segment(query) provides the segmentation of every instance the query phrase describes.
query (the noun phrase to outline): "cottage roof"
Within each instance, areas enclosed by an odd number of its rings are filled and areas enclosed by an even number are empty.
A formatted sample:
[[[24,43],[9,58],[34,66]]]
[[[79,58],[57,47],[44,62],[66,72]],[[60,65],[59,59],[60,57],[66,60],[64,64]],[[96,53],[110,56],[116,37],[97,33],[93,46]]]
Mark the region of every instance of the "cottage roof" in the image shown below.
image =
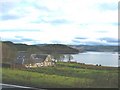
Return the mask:
[[[45,54],[32,54],[31,56],[34,62],[37,63],[43,62],[47,57],[49,55]]]
[[[18,51],[16,59],[14,62],[14,63],[19,64],[24,64],[26,61],[28,57],[28,55],[26,51]]]
[[[23,51],[19,51],[17,54],[17,56],[15,62],[17,64],[22,64],[33,63],[37,63],[44,62],[44,61],[47,57],[49,55],[45,54],[32,54],[29,56],[27,52]]]

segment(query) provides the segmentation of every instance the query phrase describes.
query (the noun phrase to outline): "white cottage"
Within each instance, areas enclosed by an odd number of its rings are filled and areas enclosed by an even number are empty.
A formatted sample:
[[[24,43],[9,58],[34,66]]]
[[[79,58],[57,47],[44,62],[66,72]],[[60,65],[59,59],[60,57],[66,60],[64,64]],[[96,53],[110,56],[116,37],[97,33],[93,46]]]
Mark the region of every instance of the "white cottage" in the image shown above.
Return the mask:
[[[50,66],[54,66],[55,65],[54,61],[52,61],[51,55],[43,54],[31,54],[30,59],[26,65],[25,63],[25,67],[37,67]]]
[[[20,51],[19,53],[18,51],[17,59],[15,61],[15,65],[18,66],[23,66],[27,68],[30,68],[28,67],[32,68],[39,67],[50,66],[54,66],[55,64],[55,63],[52,58],[51,55],[45,54],[33,54],[29,55],[25,52],[24,51]]]

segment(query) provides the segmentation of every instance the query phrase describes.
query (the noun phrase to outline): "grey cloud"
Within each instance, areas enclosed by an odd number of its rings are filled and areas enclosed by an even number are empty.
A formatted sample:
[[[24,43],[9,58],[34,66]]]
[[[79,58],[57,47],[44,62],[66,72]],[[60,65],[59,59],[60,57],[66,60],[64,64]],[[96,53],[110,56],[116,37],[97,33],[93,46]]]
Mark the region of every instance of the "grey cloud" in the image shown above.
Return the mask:
[[[109,38],[105,37],[107,38],[100,38],[98,39],[102,41],[105,40],[107,42],[111,43],[115,43],[120,42],[120,40],[113,38]]]
[[[16,43],[29,42],[35,42],[37,41],[33,39],[28,37],[27,38],[23,36],[15,36],[12,38],[2,38],[8,41],[11,41]]]
[[[15,4],[12,2],[0,2],[0,13],[6,13],[13,8],[14,8]]]
[[[20,29],[16,30],[0,30],[0,32],[40,32],[42,30],[32,30],[28,29],[24,30],[18,30]]]
[[[20,40],[25,41],[35,41],[33,39],[27,38],[23,38]]]
[[[55,24],[60,24],[64,23],[68,23],[70,22],[64,19],[57,19],[55,20],[50,21],[50,23]]]
[[[35,21],[30,22],[33,23],[48,23],[56,25],[63,24],[72,23],[70,21],[63,19],[59,19],[51,20],[47,20],[41,19],[41,16],[40,19],[39,19]]]
[[[110,44],[106,44],[102,42],[90,41],[86,41],[86,43],[85,41],[86,45],[108,45]]]
[[[21,18],[19,17],[14,15],[10,15],[6,14],[7,15],[2,15],[1,18],[1,20],[11,20]]]
[[[75,45],[73,44],[78,45],[88,45],[90,44],[86,44],[85,40],[84,42],[82,41],[76,40],[72,40],[72,44]]]
[[[22,36],[15,36],[15,39],[12,39],[16,42],[20,42],[31,41],[36,41],[30,38],[26,38]]]
[[[82,43],[80,41],[76,40],[72,40],[73,43],[79,43],[77,44]]]
[[[71,41],[76,44],[81,44],[85,43],[84,39],[85,40],[89,39],[85,37],[76,37]]]
[[[52,11],[48,8],[47,7],[34,4],[32,5],[36,6],[34,7],[40,10],[49,12]]]
[[[15,36],[15,38],[23,38],[23,36]]]
[[[23,43],[30,42],[34,44],[36,43],[40,43],[35,40],[28,38],[8,38],[3,40],[4,41],[11,41],[15,43]]]
[[[101,42],[97,41],[88,41],[90,40],[86,41],[87,40],[83,41],[85,40],[80,41],[82,40],[77,40],[75,39],[71,41],[75,44],[79,44],[78,45],[80,44],[85,45],[118,45],[118,41],[116,40],[112,40],[110,39],[109,41],[109,39],[105,42],[107,42],[106,44],[103,40],[107,39],[105,38],[106,39],[102,38],[98,40],[101,40]],[[120,42],[120,41],[119,40],[119,42]]]
[[[75,39],[87,39],[89,38],[83,37],[75,37]]]
[[[84,41],[72,40],[72,42],[79,45],[79,44],[86,45],[103,45],[105,43],[93,41]]]
[[[55,44],[61,43],[61,41],[55,40],[53,40],[49,41]]]
[[[33,39],[27,38],[20,38],[18,39],[17,37],[16,39],[12,39],[12,41],[16,42],[20,42],[31,41],[35,41]]]
[[[17,19],[21,17],[16,15],[10,14],[9,15],[9,11],[11,11],[17,7],[23,8],[21,7],[20,6],[20,0],[15,0],[17,1],[13,0],[14,1],[10,0],[6,0],[8,1],[0,2],[0,10],[1,16],[1,20],[7,20],[14,19],[12,20]],[[21,13],[21,15],[22,15],[22,14]]]
[[[41,11],[48,11],[46,12],[52,11],[50,9],[45,6],[42,5],[42,3],[37,3],[37,1],[31,2],[28,1],[30,0],[26,1],[24,0],[20,3],[23,5],[24,4],[26,6],[31,6],[35,8],[41,10],[39,11],[43,10]]]

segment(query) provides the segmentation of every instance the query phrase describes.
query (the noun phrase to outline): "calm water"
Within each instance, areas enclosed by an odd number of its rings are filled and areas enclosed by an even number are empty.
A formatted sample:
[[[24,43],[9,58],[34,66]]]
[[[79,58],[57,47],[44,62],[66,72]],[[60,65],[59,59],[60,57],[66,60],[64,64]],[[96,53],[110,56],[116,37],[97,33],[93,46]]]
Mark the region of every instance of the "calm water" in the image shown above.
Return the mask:
[[[109,66],[118,67],[118,54],[116,51],[115,53],[109,52],[84,52],[86,53],[81,53],[73,55],[71,56],[73,56],[73,60],[71,61],[76,61],[81,63],[92,64],[96,65],[97,64],[101,64],[103,66]]]

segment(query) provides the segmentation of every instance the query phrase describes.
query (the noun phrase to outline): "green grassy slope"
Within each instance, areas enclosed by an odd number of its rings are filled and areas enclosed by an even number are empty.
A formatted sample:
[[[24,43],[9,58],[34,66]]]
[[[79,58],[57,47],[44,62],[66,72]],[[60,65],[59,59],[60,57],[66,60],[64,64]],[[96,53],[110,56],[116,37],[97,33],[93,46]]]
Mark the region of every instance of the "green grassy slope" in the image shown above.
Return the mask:
[[[117,68],[109,69],[109,67],[102,67],[101,65],[101,67],[106,69],[101,69],[89,68],[89,66],[87,65],[83,65],[88,68],[82,68],[81,67],[77,68],[72,66],[78,66],[77,64],[73,63],[58,63],[57,66],[53,67],[46,67],[30,69],[20,69],[22,70],[17,69],[3,68],[3,83],[17,84],[20,85],[30,86],[40,88],[117,88],[118,86],[118,72]],[[92,66],[90,67],[94,67],[96,66]],[[72,67],[69,66],[71,65]]]

